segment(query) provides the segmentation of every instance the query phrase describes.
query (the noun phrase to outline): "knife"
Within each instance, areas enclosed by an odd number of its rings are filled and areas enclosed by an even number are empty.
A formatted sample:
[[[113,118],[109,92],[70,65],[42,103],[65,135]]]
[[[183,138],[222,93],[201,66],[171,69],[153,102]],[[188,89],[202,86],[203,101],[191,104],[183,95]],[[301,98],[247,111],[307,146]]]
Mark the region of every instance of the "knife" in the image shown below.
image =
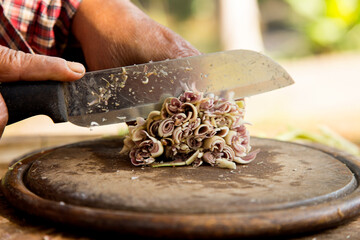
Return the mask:
[[[155,62],[90,72],[86,73],[82,78],[74,82],[65,83],[52,81],[0,83],[0,91],[7,105],[9,116],[8,124],[10,124],[35,115],[44,114],[48,116],[56,123],[69,121],[77,125],[87,127],[95,125],[104,125],[125,122],[134,120],[138,117],[146,118],[149,112],[160,109],[164,99],[170,96],[178,96],[188,87],[194,87],[199,91],[214,94],[221,97],[231,94],[234,99],[250,96],[290,85],[294,82],[288,73],[278,64],[268,57],[260,53],[248,50],[233,50],[178,59]]]

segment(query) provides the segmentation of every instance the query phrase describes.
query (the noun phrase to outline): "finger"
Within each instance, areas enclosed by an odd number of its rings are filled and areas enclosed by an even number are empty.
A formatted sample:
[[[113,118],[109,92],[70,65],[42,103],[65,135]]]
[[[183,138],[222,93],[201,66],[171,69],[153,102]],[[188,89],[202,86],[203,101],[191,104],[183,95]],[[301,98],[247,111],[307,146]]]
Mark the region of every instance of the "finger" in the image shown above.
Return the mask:
[[[0,81],[7,82],[24,80],[25,81],[40,81],[45,80],[68,81],[73,81],[82,77],[86,70],[82,64],[73,62],[68,62],[65,60],[57,57],[53,57],[35,54],[28,54],[20,51],[16,51],[2,46],[0,46]]]
[[[174,58],[180,58],[194,56],[199,55],[202,53],[194,47],[188,42],[182,38],[176,41],[178,41],[177,45],[177,49],[174,49]]]
[[[160,26],[160,31],[162,31],[164,37],[163,46],[164,50],[170,51],[168,57],[171,58],[180,58],[194,56],[199,55],[202,53],[193,46],[186,40],[171,30],[161,25]]]
[[[0,137],[1,137],[8,120],[8,111],[4,100],[1,94],[0,95]]]

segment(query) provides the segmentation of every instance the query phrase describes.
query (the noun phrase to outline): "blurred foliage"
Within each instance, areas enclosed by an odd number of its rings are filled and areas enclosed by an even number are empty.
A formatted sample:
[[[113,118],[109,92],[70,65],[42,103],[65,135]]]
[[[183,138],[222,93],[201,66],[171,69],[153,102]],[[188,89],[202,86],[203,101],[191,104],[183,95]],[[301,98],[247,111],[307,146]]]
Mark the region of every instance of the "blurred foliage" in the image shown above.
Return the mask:
[[[321,53],[340,50],[360,49],[360,0],[286,0],[293,10],[301,18],[297,18],[293,23],[298,31],[305,33],[307,41],[310,43],[311,52],[316,53]]]
[[[319,126],[319,131],[318,133],[311,131],[305,131],[301,129],[297,128],[292,128],[288,131],[276,137],[276,139],[284,141],[292,141],[304,143],[318,143],[339,149],[347,152],[356,156],[360,156],[360,147],[346,139],[336,132],[332,130],[326,126]]]
[[[217,6],[219,1],[215,0],[140,0],[133,0],[132,2],[138,6],[152,18],[158,22],[168,27],[186,39],[203,53],[218,51],[220,50],[220,43]]]
[[[263,25],[262,28],[263,36],[266,52],[274,57],[298,57],[329,52],[360,49],[360,0],[257,0],[260,10],[261,17]],[[220,32],[220,15],[219,6],[221,0],[131,0],[139,7],[155,20],[176,32],[204,53],[218,51],[222,50]]]

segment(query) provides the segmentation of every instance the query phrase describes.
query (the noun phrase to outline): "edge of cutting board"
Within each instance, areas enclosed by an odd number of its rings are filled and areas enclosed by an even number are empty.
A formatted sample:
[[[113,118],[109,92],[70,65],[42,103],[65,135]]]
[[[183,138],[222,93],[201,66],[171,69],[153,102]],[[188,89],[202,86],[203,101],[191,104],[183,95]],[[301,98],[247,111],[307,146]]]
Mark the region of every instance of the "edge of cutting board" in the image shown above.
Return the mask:
[[[62,146],[40,151],[21,158],[5,176],[2,180],[1,187],[5,196],[12,205],[28,213],[60,223],[92,230],[140,236],[179,238],[217,238],[240,237],[250,237],[266,235],[280,235],[319,230],[340,224],[360,214],[360,190],[358,184],[354,191],[345,196],[327,202],[319,203],[314,205],[300,206],[285,209],[257,212],[213,214],[167,214],[134,212],[85,207],[68,204],[63,205],[58,202],[43,198],[30,191],[23,182],[23,178],[33,161],[45,154]],[[360,179],[360,159],[356,157],[338,150],[320,145],[306,146],[307,147],[321,151],[335,158],[345,164],[353,173],[357,183]],[[35,210],[42,207],[41,212]],[[103,139],[94,141],[107,141]],[[92,141],[81,142],[81,143],[92,142]]]

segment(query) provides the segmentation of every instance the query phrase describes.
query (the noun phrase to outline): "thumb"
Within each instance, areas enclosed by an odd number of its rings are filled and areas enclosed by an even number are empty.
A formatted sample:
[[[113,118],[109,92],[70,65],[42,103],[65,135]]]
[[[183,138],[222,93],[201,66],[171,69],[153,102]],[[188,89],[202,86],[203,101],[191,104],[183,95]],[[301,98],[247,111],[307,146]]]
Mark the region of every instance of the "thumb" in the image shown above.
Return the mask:
[[[40,81],[45,80],[68,81],[73,81],[82,77],[86,70],[82,64],[73,62],[68,62],[65,60],[60,58],[34,54],[30,54],[0,46],[0,82],[25,81]]]
[[[0,137],[1,137],[8,120],[8,112],[7,108],[5,104],[5,102],[1,94],[0,95]]]

